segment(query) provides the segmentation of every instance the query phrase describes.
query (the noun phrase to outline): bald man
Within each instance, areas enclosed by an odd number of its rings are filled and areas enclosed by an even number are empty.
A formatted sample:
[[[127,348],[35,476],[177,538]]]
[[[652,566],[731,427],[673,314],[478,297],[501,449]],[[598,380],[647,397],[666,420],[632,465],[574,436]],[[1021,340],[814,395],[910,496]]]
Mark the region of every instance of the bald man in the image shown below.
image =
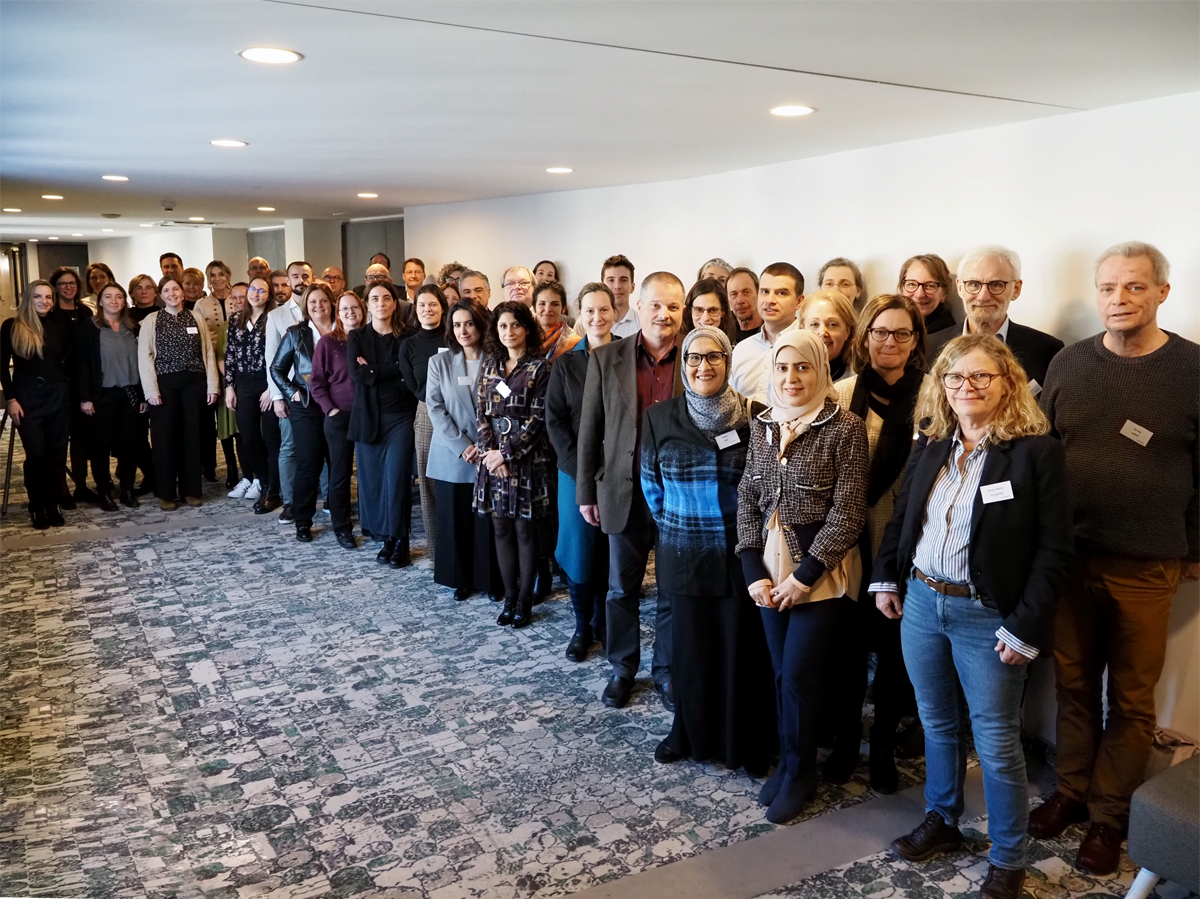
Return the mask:
[[[346,282],[344,274],[340,268],[330,266],[323,270],[321,275],[321,279],[329,283],[334,293],[333,301],[336,305],[337,298],[346,290]]]
[[[260,256],[256,256],[249,260],[247,272],[247,284],[257,278],[267,279],[271,275],[272,268],[269,262],[264,258]]]

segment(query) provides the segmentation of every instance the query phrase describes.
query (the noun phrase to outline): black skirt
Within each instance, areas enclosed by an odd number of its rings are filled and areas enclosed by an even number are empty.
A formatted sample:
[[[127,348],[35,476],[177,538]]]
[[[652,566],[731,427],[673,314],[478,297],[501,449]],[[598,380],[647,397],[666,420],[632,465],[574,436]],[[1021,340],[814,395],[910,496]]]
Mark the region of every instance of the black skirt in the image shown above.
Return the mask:
[[[673,727],[665,742],[675,752],[698,761],[715,761],[731,769],[742,767],[753,776],[763,776],[777,752],[777,736],[774,676],[760,615],[745,590],[731,590],[729,595],[719,598],[671,594],[673,655],[672,682],[677,707]]]
[[[491,516],[477,516],[472,507],[474,483],[452,483],[431,478],[437,511],[435,540],[438,550],[434,558],[434,580],[438,585],[503,596],[503,588],[496,555]]]

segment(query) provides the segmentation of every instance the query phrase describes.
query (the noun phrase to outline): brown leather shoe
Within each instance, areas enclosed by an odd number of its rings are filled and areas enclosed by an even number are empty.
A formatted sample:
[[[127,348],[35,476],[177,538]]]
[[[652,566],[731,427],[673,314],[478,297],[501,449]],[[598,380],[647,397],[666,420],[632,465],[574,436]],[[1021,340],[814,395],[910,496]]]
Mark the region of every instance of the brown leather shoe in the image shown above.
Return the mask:
[[[990,864],[988,873],[979,893],[980,899],[1020,899],[1026,875],[1025,869],[1013,870],[1000,868]]]
[[[1075,867],[1088,873],[1099,876],[1110,875],[1118,870],[1123,838],[1121,832],[1109,825],[1101,822],[1093,822],[1090,827],[1087,834],[1082,842],[1075,861]]]
[[[950,827],[937,811],[931,811],[927,815],[923,823],[908,834],[893,841],[890,848],[899,857],[910,862],[921,862],[941,853],[952,851],[961,847],[963,843],[962,833],[955,827]]]
[[[1070,824],[1086,822],[1089,816],[1086,804],[1072,799],[1056,790],[1044,803],[1030,813],[1027,830],[1030,835],[1043,839],[1052,839],[1058,837]]]

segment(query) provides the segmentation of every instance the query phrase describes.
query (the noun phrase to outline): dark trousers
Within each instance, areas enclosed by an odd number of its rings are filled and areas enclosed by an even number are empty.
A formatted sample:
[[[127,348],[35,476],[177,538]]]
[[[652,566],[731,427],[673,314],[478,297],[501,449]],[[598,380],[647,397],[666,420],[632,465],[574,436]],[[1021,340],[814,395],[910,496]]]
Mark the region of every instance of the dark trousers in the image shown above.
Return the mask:
[[[636,677],[640,664],[639,600],[649,556],[655,545],[657,530],[639,487],[636,483],[626,528],[618,534],[609,535],[610,566],[609,571],[609,590],[606,602],[607,634],[607,656],[615,675],[632,678]],[[656,683],[670,682],[671,654],[671,612],[669,595],[660,589],[657,594],[656,625],[651,675]]]
[[[107,496],[112,487],[110,458],[115,456],[117,460],[117,478],[121,490],[130,490],[134,487],[139,449],[144,438],[144,418],[130,401],[125,389],[120,387],[102,388],[94,404],[95,408],[93,435],[92,468],[98,491]]]
[[[354,443],[346,438],[350,416],[348,410],[342,410],[333,417],[323,416],[322,425],[325,444],[328,452],[329,466],[328,494],[327,501],[331,516],[331,524],[335,532],[352,528],[351,513],[351,483],[354,460]]]
[[[142,473],[142,486],[152,492],[156,492],[156,482],[153,453],[149,440],[150,424],[149,406],[147,412],[140,414],[140,429],[138,433],[136,455],[138,468]]]
[[[266,386],[265,376],[260,379],[243,376],[236,385],[237,404],[235,414],[245,453],[243,464],[245,477],[252,481],[257,479],[266,495],[277,499],[280,495],[278,460],[281,440],[278,419],[270,406],[265,412],[260,409],[259,399]]]
[[[791,777],[814,776],[817,751],[817,727],[828,703],[831,668],[841,648],[837,638],[853,615],[854,602],[845,597],[802,604],[783,611],[761,608],[760,612],[775,675],[781,763],[786,762]]]
[[[78,490],[87,489],[87,478],[88,464],[93,456],[94,427],[91,417],[81,411],[78,396],[70,396],[70,408],[69,437],[70,469],[74,479],[74,487]],[[99,474],[93,465],[93,481]]]
[[[491,517],[477,515],[472,508],[474,483],[453,483],[431,478],[437,511],[436,524],[436,542],[441,549],[434,558],[434,582],[442,586],[500,595],[503,583],[498,563]]]
[[[311,525],[318,497],[321,471],[329,459],[323,424],[324,414],[315,401],[311,401],[307,407],[298,402],[289,401],[289,418],[292,423],[295,459],[295,470],[293,484],[293,515],[297,525]]]
[[[68,384],[64,383],[36,386],[13,386],[11,399],[16,399],[23,409],[21,421],[16,427],[21,439],[25,457],[23,466],[24,480],[31,510],[40,511],[57,505],[66,468],[70,423]]]
[[[205,407],[205,413],[201,418],[201,442],[200,451],[202,467],[205,477],[211,479],[215,479],[217,457],[216,456],[217,431],[216,422],[216,404]]]
[[[531,598],[537,568],[539,519],[509,518],[493,514],[492,521],[495,537],[496,552],[503,581],[505,598]]]
[[[161,405],[151,407],[151,434],[156,474],[156,493],[161,500],[176,501],[176,483],[180,484],[184,497],[202,497],[200,447],[200,418],[209,411],[205,402],[207,389],[205,373],[200,372],[179,372],[158,374]]]

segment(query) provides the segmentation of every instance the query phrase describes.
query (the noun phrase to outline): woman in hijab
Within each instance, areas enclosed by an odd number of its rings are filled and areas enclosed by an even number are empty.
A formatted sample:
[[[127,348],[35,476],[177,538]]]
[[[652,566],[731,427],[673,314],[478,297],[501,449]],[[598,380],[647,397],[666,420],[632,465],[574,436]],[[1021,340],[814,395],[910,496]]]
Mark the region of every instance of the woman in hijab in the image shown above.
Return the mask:
[[[658,763],[669,763],[685,758],[718,762],[730,768],[744,767],[751,776],[765,776],[776,748],[772,676],[762,623],[747,592],[741,564],[736,557],[738,484],[745,466],[751,415],[765,411],[760,403],[752,406],[727,383],[733,345],[720,328],[698,327],[686,335],[682,347],[685,394],[647,408],[643,425],[641,475],[643,492],[658,529],[656,572],[660,590],[669,589],[673,620],[673,682],[676,706],[673,728],[654,753]]]
[[[759,607],[774,670],[778,705],[780,764],[759,795],[771,823],[784,824],[800,815],[816,788],[816,731],[824,698],[832,692],[826,678],[838,653],[837,637],[853,613],[862,577],[856,545],[865,523],[868,474],[868,444],[863,420],[839,408],[831,382],[827,351],[818,334],[798,329],[781,334],[772,350],[768,397],[771,408],[752,417],[745,469],[738,489],[738,548],[750,595]]]

